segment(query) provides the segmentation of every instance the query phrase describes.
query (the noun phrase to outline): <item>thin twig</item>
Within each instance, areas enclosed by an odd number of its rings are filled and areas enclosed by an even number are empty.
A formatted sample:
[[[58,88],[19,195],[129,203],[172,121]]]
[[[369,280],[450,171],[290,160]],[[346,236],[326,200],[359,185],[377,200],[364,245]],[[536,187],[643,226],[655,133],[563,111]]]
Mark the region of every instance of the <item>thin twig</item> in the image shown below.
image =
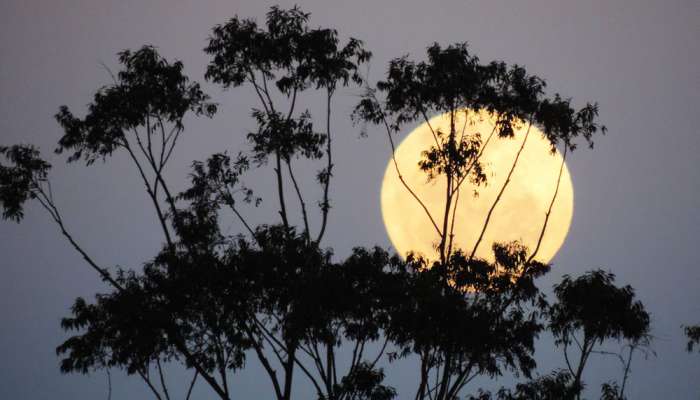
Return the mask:
[[[534,259],[540,248],[554,204],[557,197],[560,186],[563,171],[567,154],[568,146],[565,146],[561,164],[559,169],[557,181],[554,193],[545,216],[545,219],[535,248],[533,252],[527,260],[527,265]]]
[[[304,200],[298,184],[293,172],[291,164],[291,160],[287,159],[285,161],[288,168],[288,171],[298,198],[300,205],[302,213],[303,220],[305,228],[305,235],[308,241],[310,237],[310,233],[305,201]]]
[[[391,148],[392,161],[394,165],[399,179],[402,184],[423,209],[426,215],[439,236],[442,236],[442,233],[439,228],[432,215],[425,204],[417,195],[411,188],[404,179],[400,171],[396,157],[396,148],[393,139],[391,135],[391,129],[389,125],[385,115],[383,111],[381,111],[382,119],[386,129]],[[376,97],[372,95],[375,100],[376,102]]]
[[[155,396],[158,400],[162,400],[161,396],[157,390],[151,382],[148,376],[148,374],[138,369],[138,373],[145,382]]]
[[[167,400],[170,400],[170,398],[165,381],[164,376],[161,365],[160,360],[156,360],[156,363],[160,381],[161,385],[164,395]]]
[[[185,400],[189,400],[191,396],[192,392],[196,382],[197,378],[199,374],[196,370],[195,373],[190,383]]]
[[[478,239],[477,240],[471,253],[469,259],[471,260],[475,255],[479,245],[481,242],[488,226],[493,212],[496,206],[499,202],[505,190],[509,183],[513,173],[517,165],[520,156],[529,136],[532,124],[532,119],[530,119],[527,131],[524,138],[522,143],[518,151],[504,183],[501,188],[495,200],[489,210]]]

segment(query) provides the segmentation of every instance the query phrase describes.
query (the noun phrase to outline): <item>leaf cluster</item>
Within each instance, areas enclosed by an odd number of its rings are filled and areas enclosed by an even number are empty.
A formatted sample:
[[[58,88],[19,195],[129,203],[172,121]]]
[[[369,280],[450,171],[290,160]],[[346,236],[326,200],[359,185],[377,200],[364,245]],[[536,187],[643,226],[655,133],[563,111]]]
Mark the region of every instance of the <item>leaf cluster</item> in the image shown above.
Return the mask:
[[[463,110],[479,113],[485,111],[496,118],[496,129],[500,137],[512,137],[515,128],[527,122],[538,125],[553,146],[562,143],[572,149],[576,147],[574,140],[580,136],[591,146],[593,134],[600,130],[604,133],[606,129],[594,120],[598,113],[598,104],[587,104],[579,110],[573,109],[570,99],[566,99],[557,94],[550,98],[545,97],[546,84],[544,80],[528,73],[522,66],[507,64],[501,61],[481,63],[479,58],[470,53],[466,43],[459,43],[442,48],[437,42],[427,49],[427,60],[416,62],[405,56],[391,60],[385,81],[379,81],[374,89],[369,88],[354,112],[355,119],[378,124],[386,124],[391,131],[398,132],[404,125],[434,114],[448,113],[452,115]],[[443,139],[438,146],[427,153],[432,163],[443,158],[447,163],[460,157],[437,157],[438,151],[454,151],[462,145]],[[452,137],[458,128],[452,126],[446,137]]]
[[[0,155],[6,159],[6,165],[0,164],[0,204],[3,210],[2,218],[19,222],[24,216],[23,209],[25,201],[37,198],[37,189],[40,184],[47,181],[47,174],[52,166],[40,157],[39,149],[31,145],[14,145],[12,146],[0,146]]]
[[[335,88],[338,83],[344,86],[352,82],[361,83],[361,77],[357,70],[358,65],[368,60],[372,54],[362,48],[362,41],[352,38],[343,46],[339,46],[337,30],[321,28],[311,29],[307,26],[309,14],[303,12],[297,7],[287,10],[274,6],[267,14],[265,29],[261,29],[254,20],[234,18],[225,24],[216,26],[204,52],[214,57],[207,69],[206,78],[227,87],[234,87],[255,79],[252,73],[254,70],[261,72],[264,79],[272,79],[279,90],[285,94],[310,88]]]
[[[495,394],[485,391],[481,391],[477,394],[469,397],[468,400],[573,400],[579,392],[571,386],[572,376],[566,371],[558,370],[550,373],[550,374],[538,377],[526,382],[517,384],[514,389],[510,389],[502,388]]]
[[[528,262],[525,248],[517,243],[495,244],[496,262],[492,263],[478,259],[470,259],[460,251],[455,252],[445,265],[437,261],[428,266],[422,257],[410,256],[406,263],[395,264],[396,273],[402,278],[401,293],[391,305],[391,320],[386,333],[400,348],[403,355],[411,353],[430,354],[430,363],[434,366],[442,365],[457,371],[468,371],[493,376],[500,375],[504,368],[529,375],[535,364],[532,354],[535,339],[543,327],[539,321],[538,308],[545,304],[544,299],[534,284],[534,280],[548,271],[549,266],[536,262]]]
[[[265,27],[260,27],[254,20],[233,18],[227,24],[215,26],[204,51],[213,57],[205,74],[205,78],[226,88],[251,84],[260,98],[264,109],[253,109],[253,116],[258,124],[258,131],[249,133],[248,138],[253,146],[254,160],[260,164],[266,162],[269,154],[276,154],[288,162],[295,155],[313,159],[321,158],[324,154],[323,146],[327,141],[327,134],[314,130],[311,114],[307,110],[297,117],[292,114],[298,93],[308,89],[326,89],[329,99],[337,87],[363,82],[357,67],[369,59],[372,54],[364,49],[361,41],[351,38],[342,46],[336,30],[324,28],[309,28],[308,23],[309,14],[296,7],[286,10],[275,6],[268,12]],[[283,113],[275,107],[268,81],[273,82],[275,87],[285,96],[291,98],[291,105],[288,113]]]
[[[686,336],[688,337],[687,351],[691,353],[696,345],[700,344],[700,325],[690,326],[684,328]]]
[[[179,61],[171,63],[160,56],[153,46],[144,46],[136,51],[125,50],[119,53],[119,61],[124,68],[113,79],[113,83],[103,87],[94,94],[93,102],[88,105],[88,112],[85,118],[75,117],[67,106],[62,106],[55,117],[64,130],[64,134],[58,142],[57,153],[70,152],[69,161],[75,161],[83,158],[89,165],[112,154],[117,148],[126,145],[126,136],[132,133],[138,136],[137,128],[147,126],[149,138],[158,129],[165,129],[165,125],[170,124],[174,125],[174,130],[182,130],[184,114],[191,112],[196,115],[212,116],[216,111],[216,105],[208,101],[209,97],[203,92],[198,83],[191,83],[183,73],[183,64]]]
[[[554,289],[557,300],[549,312],[550,316],[550,327],[559,343],[570,343],[574,334],[578,331],[582,331],[585,337],[591,340],[601,342],[607,339],[624,339],[632,341],[640,340],[648,333],[650,322],[650,316],[640,301],[635,301],[634,289],[630,285],[618,287],[614,285],[614,274],[600,270],[595,270],[575,279],[567,275]]]
[[[538,124],[553,146],[561,143],[573,150],[577,136],[589,143],[598,129],[596,104],[575,111],[569,99],[544,97],[545,82],[519,66],[496,62],[482,64],[463,43],[444,48],[435,43],[427,49],[427,61],[414,62],[406,56],[390,61],[386,79],[367,91],[353,113],[357,119],[385,125],[391,136],[406,125],[435,113],[449,113],[452,122],[448,132],[434,131],[435,145],[425,151],[419,165],[431,179],[447,175],[449,193],[442,231],[430,217],[443,240],[439,262],[412,255],[404,260],[379,248],[356,248],[345,259],[337,260],[330,249],[320,247],[330,207],[328,191],[333,168],[330,127],[331,98],[338,87],[364,83],[358,67],[372,56],[359,40],[350,38],[342,45],[335,30],[308,27],[309,15],[296,7],[286,10],[272,6],[264,25],[238,17],[214,28],[205,52],[212,57],[205,78],[226,88],[251,85],[262,104],[251,112],[259,128],[247,136],[253,148],[250,155],[222,152],[192,163],[188,187],[180,193],[171,193],[162,175],[188,114],[211,117],[217,110],[206,94],[183,74],[183,63],[164,60],[151,45],[118,54],[122,70],[113,76],[113,84],[99,88],[82,119],[64,106],[55,115],[64,132],[55,152],[68,152],[68,162],[84,160],[88,166],[122,148],[134,162],[150,196],[166,240],[161,249],[138,269],[117,269],[115,276],[92,260],[69,233],[53,200],[47,177],[50,166],[33,146],[0,147],[0,201],[4,219],[21,220],[25,201],[35,198],[45,207],[70,243],[112,287],[91,302],[79,297],[61,326],[73,335],[57,347],[62,371],[84,373],[103,368],[119,368],[148,381],[149,365],[175,361],[203,377],[221,399],[231,398],[225,374],[243,368],[253,353],[270,376],[278,399],[289,400],[293,373],[297,366],[316,388],[318,399],[388,400],[396,397],[396,390],[384,384],[384,371],[376,366],[389,345],[389,361],[415,354],[420,358],[420,386],[416,398],[454,399],[475,375],[499,376],[507,370],[531,378],[535,366],[534,341],[545,326],[545,316],[559,343],[570,344],[578,330],[585,333],[584,353],[592,351],[592,342],[613,338],[636,341],[648,334],[649,317],[629,286],[617,288],[611,275],[597,270],[574,280],[567,276],[555,289],[557,303],[549,307],[534,281],[550,270],[517,242],[493,244],[494,263],[453,248],[447,225],[452,197],[466,178],[479,185],[487,180],[479,158],[485,144],[481,133],[454,126],[460,112],[467,121],[483,111],[496,118],[497,136],[509,139],[522,123]],[[242,181],[249,168],[262,166],[274,157],[282,224],[249,225],[239,211],[239,204],[261,202]],[[569,399],[581,380],[571,370],[536,378],[495,395],[483,392],[473,399]],[[317,177],[325,193],[320,205],[323,222],[317,238],[312,241],[303,197],[290,162],[297,157],[328,160]],[[294,113],[298,93],[309,89],[326,91],[326,130],[319,133],[308,110]],[[284,197],[282,161],[286,166],[302,210],[305,228],[302,232],[288,222]],[[249,234],[226,235],[220,227],[230,212],[243,223]],[[347,371],[338,371],[334,348],[352,344],[352,361]],[[365,357],[365,344],[386,340],[375,360]],[[291,103],[287,112],[280,111],[269,82]],[[435,371],[435,384],[427,377]]]

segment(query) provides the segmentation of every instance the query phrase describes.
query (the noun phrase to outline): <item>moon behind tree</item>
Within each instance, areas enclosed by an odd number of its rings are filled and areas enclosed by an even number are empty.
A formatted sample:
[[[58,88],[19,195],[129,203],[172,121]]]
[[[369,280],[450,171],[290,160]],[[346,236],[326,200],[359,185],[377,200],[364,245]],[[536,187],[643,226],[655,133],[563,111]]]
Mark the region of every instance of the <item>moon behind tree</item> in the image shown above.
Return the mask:
[[[560,151],[551,152],[551,145],[538,128],[533,125],[509,182],[493,212],[483,238],[476,253],[477,257],[493,261],[492,243],[519,241],[533,252],[544,223],[547,210],[554,195],[562,159]],[[500,138],[494,133],[480,157],[487,179],[486,185],[477,186],[466,180],[461,187],[454,229],[454,246],[469,254],[478,238],[488,213],[506,178],[527,131],[526,123],[516,129],[513,138]],[[392,159],[388,162],[381,190],[381,209],[388,235],[397,252],[403,257],[411,250],[434,260],[438,258],[435,248],[440,238],[422,207],[400,181]],[[428,123],[423,123],[413,130],[396,148],[395,155],[401,174],[406,182],[427,207],[440,228],[443,220],[445,197],[445,180],[443,175],[428,183],[427,174],[418,167],[422,152],[429,149],[435,142]],[[536,259],[548,263],[560,248],[566,238],[573,214],[573,188],[568,168],[564,164],[559,188]],[[458,133],[465,125],[465,135],[479,132],[482,142],[486,141],[494,126],[494,118],[485,113],[469,117],[466,125],[464,113],[459,112],[455,124]],[[433,130],[449,131],[449,114],[442,114],[429,119]]]

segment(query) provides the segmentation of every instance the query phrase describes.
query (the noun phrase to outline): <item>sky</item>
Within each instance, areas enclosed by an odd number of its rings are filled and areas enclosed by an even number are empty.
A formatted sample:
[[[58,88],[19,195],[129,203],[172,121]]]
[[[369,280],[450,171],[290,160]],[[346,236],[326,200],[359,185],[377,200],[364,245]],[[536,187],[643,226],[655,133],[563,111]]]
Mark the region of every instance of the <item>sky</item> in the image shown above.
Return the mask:
[[[445,45],[465,41],[483,61],[498,59],[522,65],[548,82],[548,93],[559,92],[580,104],[597,100],[608,135],[597,138],[594,149],[579,148],[567,161],[575,189],[575,210],[568,239],[553,261],[553,271],[538,283],[546,291],[565,274],[576,276],[595,267],[615,272],[619,283],[632,285],[652,315],[653,355],[635,358],[628,392],[631,399],[696,398],[700,392],[700,354],[686,354],[681,325],[700,323],[700,269],[697,252],[700,229],[700,86],[698,68],[700,61],[700,3],[694,0],[571,0],[351,1],[298,1],[302,9],[312,13],[311,25],[337,28],[341,36],[361,38],[374,55],[369,72],[370,80],[380,79],[389,59],[407,54],[422,60],[425,48],[434,42]],[[202,82],[208,58],[202,51],[211,28],[236,15],[262,20],[271,3],[262,1],[104,0],[3,0],[0,16],[0,145],[27,143],[37,144],[53,164],[53,190],[70,229],[89,252],[106,264],[137,268],[152,256],[162,240],[146,196],[131,165],[121,156],[89,168],[67,164],[51,152],[62,131],[52,117],[63,103],[81,115],[95,90],[110,81],[102,64],[116,68],[116,52],[152,43],[167,59],[181,59],[190,78]],[[22,224],[0,222],[0,399],[90,399],[106,397],[107,377],[102,372],[86,376],[60,374],[55,348],[66,336],[58,324],[77,296],[90,298],[105,286],[61,237],[42,209],[30,206]],[[369,126],[367,138],[360,138],[361,127],[353,126],[348,117],[360,91],[353,88],[338,94],[333,120],[336,137],[336,179],[332,186],[333,208],[325,244],[342,257],[354,246],[390,245],[381,217],[378,193],[390,151],[382,132]],[[182,188],[191,162],[223,149],[246,150],[245,134],[255,126],[249,114],[255,100],[247,89],[225,91],[205,83],[204,88],[221,107],[214,119],[186,120],[187,129],[167,172],[167,178]],[[248,369],[234,379],[240,398],[268,398],[272,393],[260,367],[251,359]],[[147,397],[147,390],[141,381],[113,371],[113,399]],[[584,377],[592,386],[619,377],[620,369],[615,360],[597,357]],[[385,364],[389,383],[406,396],[415,384],[414,370],[405,364]],[[537,359],[541,373],[564,366],[564,360],[545,334],[538,343]],[[272,186],[272,172],[267,169],[252,173],[247,182],[265,196]],[[255,223],[270,222],[272,201],[248,212]],[[480,380],[477,386],[512,385],[512,376],[497,382]],[[168,379],[180,387],[188,377],[175,370]],[[303,97],[309,108],[320,110],[321,97]],[[201,384],[195,398],[212,398]],[[299,399],[311,393],[300,379]],[[304,179],[311,185],[313,168],[307,167]],[[232,224],[226,232],[239,233],[240,227]],[[295,2],[279,1],[283,8]]]

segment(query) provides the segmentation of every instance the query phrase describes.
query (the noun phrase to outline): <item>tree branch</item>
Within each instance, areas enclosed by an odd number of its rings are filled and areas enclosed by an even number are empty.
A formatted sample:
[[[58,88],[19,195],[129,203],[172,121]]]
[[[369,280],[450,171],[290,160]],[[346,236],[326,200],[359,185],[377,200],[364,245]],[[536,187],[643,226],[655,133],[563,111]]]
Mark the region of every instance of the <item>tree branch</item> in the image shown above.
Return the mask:
[[[507,176],[505,181],[500,190],[494,202],[490,208],[483,226],[479,236],[474,246],[469,258],[471,260],[475,255],[479,245],[481,242],[488,226],[493,212],[496,206],[499,202],[504,192],[510,181],[512,174],[516,167],[520,156],[529,136],[532,124],[532,118],[530,118],[527,131],[524,138],[522,143],[516,154],[516,156]]]
[[[539,250],[546,230],[550,215],[558,193],[560,186],[563,171],[567,154],[568,146],[564,146],[564,152],[562,157],[562,161],[560,166],[556,185],[554,194],[546,212],[545,219],[535,248],[533,252],[527,260],[528,265],[535,257]]]

